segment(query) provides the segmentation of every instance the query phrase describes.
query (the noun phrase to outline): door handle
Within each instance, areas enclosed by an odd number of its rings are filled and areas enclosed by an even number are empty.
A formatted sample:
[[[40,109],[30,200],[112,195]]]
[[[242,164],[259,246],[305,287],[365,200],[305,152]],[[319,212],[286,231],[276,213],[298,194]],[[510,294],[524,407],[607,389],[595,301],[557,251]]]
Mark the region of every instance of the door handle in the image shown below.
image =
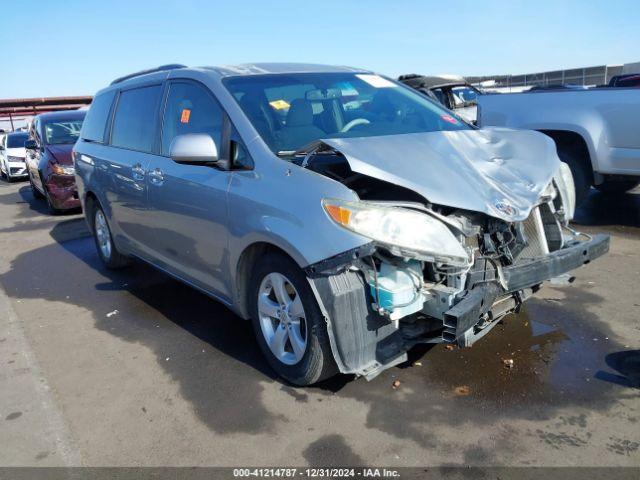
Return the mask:
[[[164,180],[164,176],[162,170],[158,168],[155,168],[155,169],[149,172],[149,178],[151,183],[157,186],[161,186],[162,185]]]
[[[142,165],[138,163],[139,164],[135,164],[132,168],[132,177],[134,180],[139,181],[144,180],[145,172],[145,171],[142,167]]]

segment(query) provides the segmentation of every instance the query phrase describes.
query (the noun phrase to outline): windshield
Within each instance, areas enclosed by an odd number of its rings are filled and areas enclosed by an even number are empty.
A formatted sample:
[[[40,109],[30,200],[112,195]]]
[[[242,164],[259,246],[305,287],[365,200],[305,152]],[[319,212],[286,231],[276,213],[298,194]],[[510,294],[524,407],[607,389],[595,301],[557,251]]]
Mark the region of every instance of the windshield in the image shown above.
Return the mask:
[[[467,106],[473,104],[477,104],[477,91],[469,86],[461,86],[457,87],[453,87],[451,91],[453,98],[454,105],[457,107],[462,106]]]
[[[231,77],[224,82],[258,132],[275,153],[285,153],[297,150],[315,140],[327,138],[377,136],[424,132],[467,129],[472,128],[447,110],[413,90],[373,74],[335,73],[306,73]]]
[[[24,133],[18,133],[14,134],[9,134],[7,137],[7,148],[20,148],[24,147],[25,143],[28,138],[28,134]]]
[[[61,144],[74,144],[78,138],[82,125],[82,119],[78,119],[76,120],[67,120],[48,123],[44,125],[45,143],[50,145]]]

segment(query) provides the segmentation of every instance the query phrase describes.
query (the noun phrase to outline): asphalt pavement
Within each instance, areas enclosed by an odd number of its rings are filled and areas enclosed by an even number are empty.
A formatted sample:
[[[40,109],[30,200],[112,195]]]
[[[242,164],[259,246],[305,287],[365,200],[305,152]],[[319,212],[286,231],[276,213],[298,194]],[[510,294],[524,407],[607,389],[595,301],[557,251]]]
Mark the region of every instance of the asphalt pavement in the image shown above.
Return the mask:
[[[34,199],[27,183],[0,183],[0,466],[251,466],[354,465],[421,466],[427,465],[518,466],[611,465],[640,466],[640,215],[640,192],[608,197],[594,191],[576,217],[575,228],[588,233],[604,232],[612,235],[611,253],[575,271],[576,281],[568,287],[548,284],[516,315],[512,315],[471,348],[447,350],[443,345],[412,350],[410,362],[390,369],[371,381],[344,375],[310,388],[292,388],[278,379],[263,360],[249,324],[213,300],[141,263],[115,273],[102,268],[81,214],[49,216],[44,202]],[[514,360],[511,369],[503,361]]]

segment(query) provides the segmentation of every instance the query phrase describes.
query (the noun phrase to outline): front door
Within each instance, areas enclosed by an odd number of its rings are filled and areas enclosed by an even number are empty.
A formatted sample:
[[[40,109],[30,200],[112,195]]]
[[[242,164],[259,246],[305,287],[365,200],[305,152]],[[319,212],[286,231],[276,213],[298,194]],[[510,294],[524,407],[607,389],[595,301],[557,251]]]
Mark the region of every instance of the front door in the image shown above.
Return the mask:
[[[232,173],[215,167],[180,164],[173,162],[169,155],[171,142],[178,135],[190,133],[205,133],[210,135],[216,144],[219,153],[224,150],[221,144],[223,117],[223,110],[207,88],[198,83],[186,81],[174,81],[169,84],[163,117],[161,144],[161,155],[153,158],[147,170],[148,203],[149,207],[148,218],[151,227],[153,255],[165,268],[200,287],[228,299],[231,295],[225,282],[225,263],[228,259],[227,206],[227,191]]]
[[[109,159],[96,162],[96,168],[108,180],[104,186],[111,212],[114,232],[122,242],[127,242],[127,248],[147,258],[149,253],[149,245],[153,240],[153,234],[149,230],[148,219],[146,215],[147,199],[147,175],[149,165],[157,153],[156,130],[158,111],[162,94],[162,86],[158,84],[134,88],[120,92],[116,105],[111,134],[111,146]]]

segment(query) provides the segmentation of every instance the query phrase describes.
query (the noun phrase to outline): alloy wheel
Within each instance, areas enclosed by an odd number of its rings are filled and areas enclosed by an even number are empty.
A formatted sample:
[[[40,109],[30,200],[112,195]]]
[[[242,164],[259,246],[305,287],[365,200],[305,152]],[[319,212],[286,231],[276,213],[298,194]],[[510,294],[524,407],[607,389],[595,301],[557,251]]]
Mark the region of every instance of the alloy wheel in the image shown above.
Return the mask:
[[[308,338],[306,317],[302,300],[296,289],[290,280],[280,273],[274,272],[265,276],[260,285],[257,303],[260,327],[266,343],[275,357],[281,362],[287,365],[293,365],[299,362],[303,357],[307,348]]]
[[[97,210],[95,217],[95,232],[97,240],[101,253],[105,259],[109,259],[111,256],[111,248],[112,250],[110,234],[104,214],[101,210]]]

